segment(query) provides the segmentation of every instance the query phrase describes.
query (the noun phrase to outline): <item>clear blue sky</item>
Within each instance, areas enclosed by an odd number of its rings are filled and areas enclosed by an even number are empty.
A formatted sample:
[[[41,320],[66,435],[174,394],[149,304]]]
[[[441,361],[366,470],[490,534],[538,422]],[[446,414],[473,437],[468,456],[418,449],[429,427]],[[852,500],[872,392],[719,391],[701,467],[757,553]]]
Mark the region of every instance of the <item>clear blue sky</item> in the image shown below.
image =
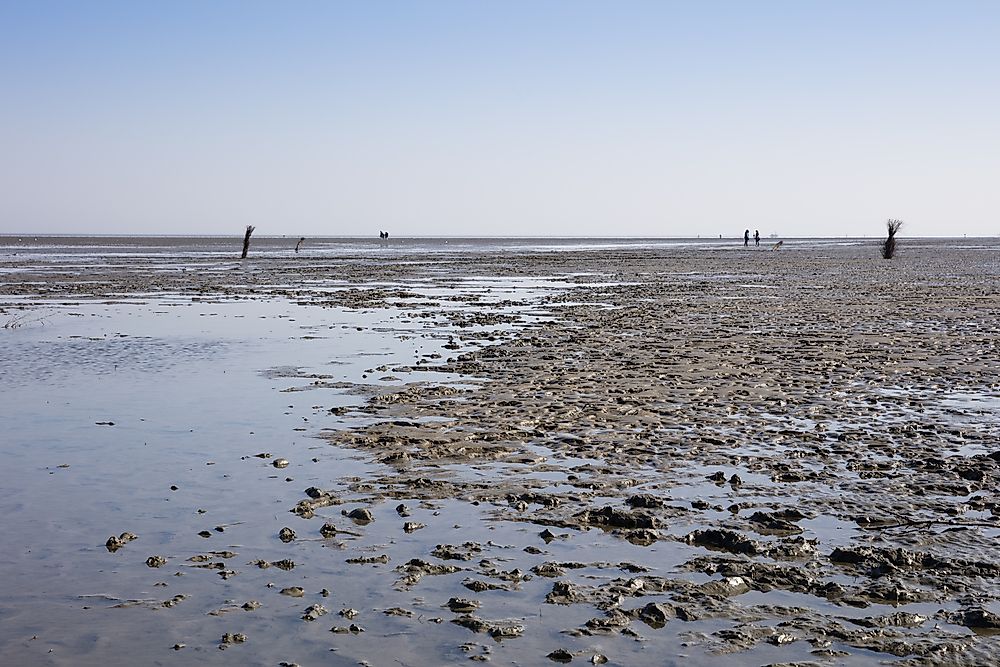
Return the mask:
[[[903,218],[907,235],[1000,235],[1000,2],[840,1],[733,2],[517,1],[135,2],[1,0],[0,5],[0,233],[238,233],[250,223],[262,234],[315,235],[374,234],[384,228],[396,235],[739,235],[747,228],[784,235],[880,235],[886,217]]]

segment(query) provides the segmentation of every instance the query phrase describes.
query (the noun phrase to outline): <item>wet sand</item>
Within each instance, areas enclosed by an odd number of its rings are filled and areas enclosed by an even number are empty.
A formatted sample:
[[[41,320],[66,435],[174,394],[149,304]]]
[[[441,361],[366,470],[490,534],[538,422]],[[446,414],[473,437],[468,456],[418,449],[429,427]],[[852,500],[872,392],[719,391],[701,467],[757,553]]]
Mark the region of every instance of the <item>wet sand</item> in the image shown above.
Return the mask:
[[[415,247],[404,240],[327,255],[315,247],[297,256],[279,243],[242,263],[215,246],[203,253],[170,244],[136,253],[84,240],[52,261],[7,238],[0,242],[0,350],[6,460],[0,502],[6,535],[0,555],[0,662],[7,664],[458,664],[469,660],[505,664],[951,664],[981,665],[1000,661],[1000,562],[997,481],[1000,474],[1000,241],[903,241],[895,261],[880,260],[875,241],[786,243],[779,252],[725,245],[580,247]]]

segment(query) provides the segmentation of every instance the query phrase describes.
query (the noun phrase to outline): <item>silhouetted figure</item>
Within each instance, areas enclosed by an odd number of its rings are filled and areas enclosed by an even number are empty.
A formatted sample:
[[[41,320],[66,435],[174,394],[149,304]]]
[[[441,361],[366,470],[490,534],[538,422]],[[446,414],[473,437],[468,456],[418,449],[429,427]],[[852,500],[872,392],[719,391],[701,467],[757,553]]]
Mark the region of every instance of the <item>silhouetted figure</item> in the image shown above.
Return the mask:
[[[389,238],[389,233],[386,231],[380,231],[379,238],[384,240]]]
[[[298,241],[295,247],[295,252],[298,253],[303,242],[306,240],[305,237],[301,237]]]
[[[749,240],[750,234],[749,229],[746,229],[744,235],[744,247],[748,247]]]
[[[755,230],[754,234],[755,246],[755,247],[759,247],[759,243],[760,239],[759,230]]]

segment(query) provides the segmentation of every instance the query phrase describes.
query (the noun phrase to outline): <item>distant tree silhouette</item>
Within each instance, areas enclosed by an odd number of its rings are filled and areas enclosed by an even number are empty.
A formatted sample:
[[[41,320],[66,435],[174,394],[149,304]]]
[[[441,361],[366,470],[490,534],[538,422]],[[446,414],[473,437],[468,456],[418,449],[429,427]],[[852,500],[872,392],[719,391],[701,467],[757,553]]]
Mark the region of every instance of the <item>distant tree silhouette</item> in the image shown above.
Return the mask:
[[[887,219],[887,230],[888,234],[886,239],[881,243],[881,251],[883,259],[893,259],[896,249],[896,241],[895,236],[903,224],[903,220],[893,219]]]
[[[241,259],[245,259],[247,256],[250,240],[251,235],[256,227],[249,225],[246,228],[243,244]]]

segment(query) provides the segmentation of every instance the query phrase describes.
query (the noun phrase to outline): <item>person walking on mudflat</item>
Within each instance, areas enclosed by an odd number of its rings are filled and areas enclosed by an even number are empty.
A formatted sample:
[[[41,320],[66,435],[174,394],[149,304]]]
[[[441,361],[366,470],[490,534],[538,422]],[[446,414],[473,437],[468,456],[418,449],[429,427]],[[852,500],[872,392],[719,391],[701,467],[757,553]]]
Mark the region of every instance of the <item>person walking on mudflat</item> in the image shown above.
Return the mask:
[[[759,247],[759,243],[760,239],[759,230],[755,230],[754,234],[755,246],[755,247]]]
[[[748,248],[749,238],[749,229],[746,229],[744,235],[744,246]]]

